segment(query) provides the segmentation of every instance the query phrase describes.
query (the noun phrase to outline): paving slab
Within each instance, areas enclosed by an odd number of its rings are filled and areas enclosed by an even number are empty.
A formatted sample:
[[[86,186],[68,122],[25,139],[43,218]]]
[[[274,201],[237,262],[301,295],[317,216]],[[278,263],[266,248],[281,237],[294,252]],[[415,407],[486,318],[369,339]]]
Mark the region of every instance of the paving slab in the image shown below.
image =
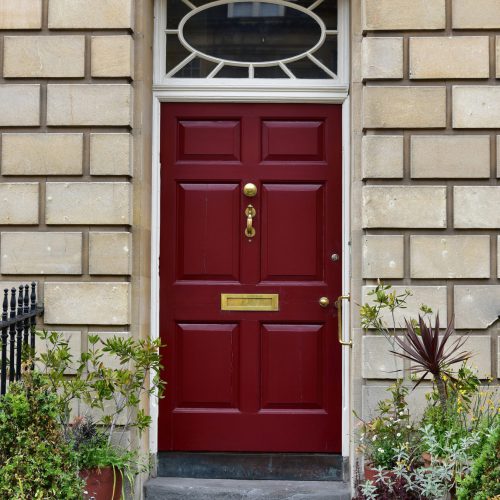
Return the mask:
[[[145,500],[179,500],[183,499],[196,500],[235,500],[244,499],[287,500],[347,500],[351,498],[349,484],[337,481],[294,481],[252,480],[204,479],[159,477],[149,480],[145,485]]]

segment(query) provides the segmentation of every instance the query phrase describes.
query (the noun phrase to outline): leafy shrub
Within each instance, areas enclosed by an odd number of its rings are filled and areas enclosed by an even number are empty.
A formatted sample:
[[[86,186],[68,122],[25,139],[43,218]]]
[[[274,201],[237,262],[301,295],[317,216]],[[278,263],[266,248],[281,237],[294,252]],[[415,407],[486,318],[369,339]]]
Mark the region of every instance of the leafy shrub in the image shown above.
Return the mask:
[[[57,397],[54,393],[47,391],[45,383],[39,374],[26,372],[23,381],[11,384],[8,393],[0,399],[0,498],[12,500],[70,500],[82,498],[82,483],[78,475],[76,454],[65,440],[59,420]]]
[[[457,493],[458,500],[487,500],[500,495],[500,418],[497,414],[496,423],[485,444],[482,451],[473,463],[472,468],[470,473],[461,483]]]

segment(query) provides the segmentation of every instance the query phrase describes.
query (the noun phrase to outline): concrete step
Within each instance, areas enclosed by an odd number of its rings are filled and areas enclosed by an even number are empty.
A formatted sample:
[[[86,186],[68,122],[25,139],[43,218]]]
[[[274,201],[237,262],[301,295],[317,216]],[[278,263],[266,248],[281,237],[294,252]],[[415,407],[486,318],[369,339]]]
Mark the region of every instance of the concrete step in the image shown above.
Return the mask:
[[[145,500],[181,500],[185,499],[194,500],[232,500],[249,499],[282,500],[351,500],[350,487],[345,483],[337,481],[333,482],[323,481],[296,481],[254,480],[208,479],[158,477],[150,480],[145,484]]]

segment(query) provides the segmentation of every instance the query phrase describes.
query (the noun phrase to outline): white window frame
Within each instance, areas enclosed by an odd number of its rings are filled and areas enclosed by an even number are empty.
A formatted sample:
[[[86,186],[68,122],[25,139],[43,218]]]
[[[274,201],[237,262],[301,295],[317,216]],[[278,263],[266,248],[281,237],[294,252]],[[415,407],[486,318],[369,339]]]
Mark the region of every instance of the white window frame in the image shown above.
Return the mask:
[[[221,102],[254,102],[259,99],[263,102],[331,102],[342,103],[348,95],[349,83],[349,0],[338,0],[338,25],[337,29],[338,59],[337,79],[304,79],[292,78],[288,79],[280,78],[273,79],[255,78],[168,78],[166,66],[166,16],[167,0],[157,0],[155,4],[155,26],[153,91],[168,94],[170,101],[206,101],[217,100]],[[228,5],[235,0],[227,0]]]

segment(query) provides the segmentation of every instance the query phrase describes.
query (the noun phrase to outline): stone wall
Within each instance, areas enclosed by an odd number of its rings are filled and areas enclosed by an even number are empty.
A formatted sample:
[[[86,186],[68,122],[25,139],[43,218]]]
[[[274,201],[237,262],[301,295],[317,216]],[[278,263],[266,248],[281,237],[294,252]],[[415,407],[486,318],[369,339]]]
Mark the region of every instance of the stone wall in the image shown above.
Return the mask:
[[[152,0],[1,0],[0,8],[0,286],[35,280],[40,283],[40,291],[45,308],[45,328],[68,332],[75,352],[86,349],[89,332],[105,336],[117,331],[127,335],[149,335],[149,315],[151,122]]]
[[[357,240],[361,252],[354,254],[354,266],[361,264],[360,282],[365,283],[359,301],[370,299],[366,294],[377,278],[414,292],[405,315],[416,316],[420,304],[425,303],[440,313],[441,322],[454,317],[459,334],[471,333],[466,347],[475,353],[473,361],[482,378],[500,376],[499,336],[500,294],[500,242],[498,235],[500,224],[500,87],[500,36],[500,2],[496,0],[363,0],[353,3],[353,66],[354,126],[355,190],[359,186],[360,213]],[[383,340],[369,333],[363,336],[358,359],[364,381],[363,405],[366,413],[383,393],[383,389],[395,376],[395,363]],[[359,339],[362,330],[356,330],[353,335]]]

